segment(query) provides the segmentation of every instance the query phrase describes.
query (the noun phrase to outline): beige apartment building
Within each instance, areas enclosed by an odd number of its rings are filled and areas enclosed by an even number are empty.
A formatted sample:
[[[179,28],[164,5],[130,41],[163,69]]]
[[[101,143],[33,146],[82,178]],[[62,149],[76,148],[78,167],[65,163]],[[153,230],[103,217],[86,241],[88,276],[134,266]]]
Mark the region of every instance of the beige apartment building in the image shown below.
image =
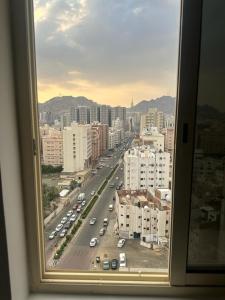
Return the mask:
[[[161,189],[156,191],[138,190],[124,190],[116,191],[116,205],[117,221],[116,228],[120,238],[131,239],[140,239],[140,244],[146,247],[151,248],[155,246],[159,246],[168,245],[169,240],[170,228],[171,204],[171,191],[168,189]]]
[[[164,113],[160,111],[159,112],[157,108],[149,108],[148,112],[141,115],[140,128],[140,134],[142,133],[145,128],[153,127],[157,127],[160,133],[163,127],[164,129],[165,118]]]
[[[45,165],[52,165],[54,166],[63,165],[63,140],[62,131],[57,130],[53,128],[48,128],[46,127],[40,131],[43,135],[41,137],[42,158],[42,163]]]
[[[79,124],[75,122],[72,122],[70,127],[66,127],[63,131],[63,149],[64,159],[63,166],[64,172],[68,173],[77,172],[84,170],[90,167],[91,162],[92,148],[92,138],[91,125],[85,124]]]
[[[108,148],[108,132],[109,128],[107,124],[103,124],[96,122],[92,123],[92,125],[93,130],[95,128],[99,133],[100,149],[100,155],[102,155]]]
[[[100,131],[98,127],[93,127],[93,125],[91,129],[92,137],[92,157],[91,155],[92,162],[94,162],[99,158],[101,153],[100,150]]]

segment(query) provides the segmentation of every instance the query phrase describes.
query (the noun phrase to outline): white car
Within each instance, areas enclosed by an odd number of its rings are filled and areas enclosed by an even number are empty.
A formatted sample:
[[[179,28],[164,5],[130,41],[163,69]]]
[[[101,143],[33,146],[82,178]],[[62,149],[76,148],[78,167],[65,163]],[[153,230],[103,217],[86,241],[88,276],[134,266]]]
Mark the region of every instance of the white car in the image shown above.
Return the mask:
[[[86,204],[86,201],[84,199],[81,204],[83,206],[87,205]]]
[[[90,225],[94,225],[95,224],[97,219],[94,217],[91,219],[90,219],[89,223]]]
[[[125,239],[120,239],[118,242],[117,246],[118,248],[122,248],[123,247],[125,243]]]
[[[91,193],[91,195],[92,197],[95,193],[94,189]]]
[[[67,217],[63,217],[61,221],[61,224],[65,224],[67,221]]]
[[[49,240],[55,239],[53,238],[58,234],[56,233],[58,232],[54,231],[50,233],[52,234],[49,235]]]
[[[67,229],[63,229],[60,234],[59,236],[62,238],[66,235],[67,231]]]
[[[63,224],[58,224],[55,230],[58,232],[63,228]]]
[[[97,244],[97,238],[92,238],[90,242],[90,247],[95,247]]]
[[[75,222],[76,218],[76,214],[73,218],[73,215],[72,215],[69,220],[71,222]]]
[[[67,212],[67,217],[70,217],[73,213],[73,211],[71,210]]]

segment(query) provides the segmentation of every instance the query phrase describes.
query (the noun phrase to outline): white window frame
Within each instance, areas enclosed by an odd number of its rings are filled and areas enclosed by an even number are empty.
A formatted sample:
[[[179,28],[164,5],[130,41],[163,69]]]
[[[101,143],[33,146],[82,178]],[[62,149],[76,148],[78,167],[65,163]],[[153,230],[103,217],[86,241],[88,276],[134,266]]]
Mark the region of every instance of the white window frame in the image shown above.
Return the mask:
[[[171,249],[169,274],[140,274],[129,273],[124,275],[116,273],[114,274],[81,272],[76,274],[67,272],[57,272],[45,270],[45,261],[44,244],[42,228],[42,220],[40,172],[39,139],[37,104],[37,94],[34,37],[33,16],[33,6],[31,0],[12,0],[11,12],[12,28],[12,41],[14,49],[14,64],[18,121],[22,169],[23,190],[28,254],[30,287],[31,291],[90,293],[99,293],[145,295],[169,295],[210,294],[205,287],[198,287],[202,285],[224,285],[225,274],[213,274],[187,273],[188,232],[189,224],[193,142],[195,118],[195,109],[197,98],[198,74],[200,46],[202,0],[182,0],[181,11],[181,33],[178,77],[177,104],[176,135],[176,144],[174,156],[175,165],[174,172],[173,199],[174,199],[171,232]],[[185,143],[184,129],[188,129],[189,136]],[[194,287],[183,287],[190,285]]]

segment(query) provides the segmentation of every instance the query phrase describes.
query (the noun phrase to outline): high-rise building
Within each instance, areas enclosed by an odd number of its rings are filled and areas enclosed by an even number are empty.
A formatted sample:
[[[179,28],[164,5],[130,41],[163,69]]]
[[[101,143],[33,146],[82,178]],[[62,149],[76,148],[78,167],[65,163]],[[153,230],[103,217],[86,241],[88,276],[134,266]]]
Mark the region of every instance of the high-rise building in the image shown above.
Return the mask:
[[[43,154],[42,159],[42,163],[45,165],[52,165],[54,166],[63,165],[63,140],[62,131],[57,130],[52,128],[49,128],[48,132],[46,135],[42,135],[41,138],[42,152]]]
[[[110,106],[106,105],[101,105],[99,109],[99,120],[101,124],[108,124],[106,125],[110,126]]]
[[[91,162],[92,148],[92,139],[91,126],[86,124],[84,125],[73,122],[70,127],[66,127],[63,131],[63,149],[64,165],[63,163],[64,172],[77,172],[85,169],[89,167]]]
[[[169,239],[171,210],[170,189],[160,189],[155,191],[139,190],[126,190],[116,191],[116,203],[115,207],[117,216],[117,231],[120,238],[131,239],[140,239],[140,244],[146,247],[151,248],[168,245]]]
[[[91,128],[92,134],[92,162],[94,162],[99,158],[101,154],[100,149],[100,129],[97,127],[92,126]]]
[[[72,122],[77,122],[78,124],[79,120],[79,116],[78,109],[77,107],[72,107],[70,111],[71,121]]]
[[[140,133],[142,133],[145,127],[146,128],[153,127],[157,127],[160,133],[163,127],[164,128],[165,119],[164,118],[164,113],[160,111],[157,110],[157,108],[149,108],[148,112],[141,115],[140,129]]]
[[[108,148],[108,129],[109,131],[108,125],[99,123],[98,123],[97,122],[92,124],[92,128],[96,128],[97,129],[99,133],[100,145],[100,155],[102,155]]]
[[[142,189],[169,188],[169,172],[170,158],[170,154],[165,152],[157,151],[149,146],[138,146],[140,147],[135,147],[125,152],[124,157],[124,181],[125,189],[133,189],[135,190]]]
[[[122,126],[124,127],[125,126],[126,116],[126,107],[116,106],[118,107],[112,107],[111,110],[111,124],[113,124],[113,121],[117,119],[118,117],[121,122],[122,122]]]
[[[66,127],[70,126],[71,122],[71,116],[70,112],[65,112],[67,113],[63,113],[60,117],[60,122],[61,130],[62,130]]]
[[[89,124],[90,122],[90,111],[89,107],[85,106],[79,106],[78,109],[79,123],[82,124]]]
[[[171,127],[167,128],[163,128],[162,131],[163,136],[164,134],[165,140],[165,151],[170,153],[171,157],[172,157],[174,149],[174,135],[175,129]]]
[[[100,114],[99,110],[99,106],[98,105],[94,105],[90,107],[90,123],[97,122],[99,121],[99,112]]]

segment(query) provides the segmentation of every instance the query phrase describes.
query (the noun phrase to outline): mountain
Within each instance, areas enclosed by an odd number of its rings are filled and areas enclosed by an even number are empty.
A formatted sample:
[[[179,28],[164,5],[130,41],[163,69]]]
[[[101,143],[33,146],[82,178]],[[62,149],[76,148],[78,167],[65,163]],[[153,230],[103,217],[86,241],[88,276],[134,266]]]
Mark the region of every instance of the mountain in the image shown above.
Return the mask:
[[[51,112],[56,115],[59,115],[65,112],[71,111],[70,110],[71,107],[84,106],[89,106],[96,105],[97,103],[82,96],[75,97],[71,96],[63,96],[61,97],[55,97],[49,100],[44,103],[39,103],[39,111],[42,112]]]
[[[173,114],[175,113],[176,103],[175,97],[167,96],[163,96],[158,98],[150,100],[144,100],[136,104],[136,105],[129,109],[130,112],[148,112],[146,111],[150,108],[156,108],[161,111],[168,114]]]

